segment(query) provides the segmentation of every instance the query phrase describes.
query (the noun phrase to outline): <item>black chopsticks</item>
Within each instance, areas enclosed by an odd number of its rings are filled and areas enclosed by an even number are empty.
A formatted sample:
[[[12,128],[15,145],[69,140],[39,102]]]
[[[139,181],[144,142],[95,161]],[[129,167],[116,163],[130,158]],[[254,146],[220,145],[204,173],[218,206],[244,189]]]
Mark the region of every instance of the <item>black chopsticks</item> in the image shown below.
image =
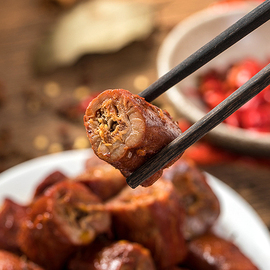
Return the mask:
[[[142,96],[146,101],[150,102],[152,101],[170,88],[191,74],[211,60],[247,35],[266,22],[270,19],[270,0],[266,0],[235,23],[212,40],[198,50],[170,71],[161,77],[138,95]],[[258,51],[260,45],[258,43]]]
[[[243,105],[270,84],[270,64],[269,64],[247,82],[228,97],[217,106],[209,112],[202,118],[194,124],[187,130],[178,137],[134,172],[126,180],[129,186],[135,188],[175,158],[181,153],[201,138],[208,132],[219,124]]]
[[[270,84],[270,64],[269,64],[242,86],[187,130],[144,164],[129,176],[126,180],[129,186],[135,188],[159,170],[166,166],[167,164],[210,131],[261,91]],[[145,98],[149,103],[167,90],[194,72],[208,62],[224,51],[270,19],[270,0],[266,0],[234,24],[198,50],[177,66],[160,78],[141,93],[140,96]]]

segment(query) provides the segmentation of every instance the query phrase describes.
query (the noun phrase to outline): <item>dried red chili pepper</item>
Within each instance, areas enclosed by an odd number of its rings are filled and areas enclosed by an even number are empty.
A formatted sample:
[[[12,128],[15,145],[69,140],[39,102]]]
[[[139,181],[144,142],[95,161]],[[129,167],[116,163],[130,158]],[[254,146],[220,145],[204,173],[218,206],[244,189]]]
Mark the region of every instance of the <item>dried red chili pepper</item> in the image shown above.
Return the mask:
[[[226,70],[222,72],[215,70],[211,70],[199,78],[199,83],[197,91],[199,92],[203,101],[209,110],[211,110],[237,89],[245,83],[263,68],[264,65],[255,59],[247,58],[235,63]],[[229,125],[241,128],[252,130],[259,132],[270,132],[270,87],[266,87],[263,91],[253,98],[223,122]]]

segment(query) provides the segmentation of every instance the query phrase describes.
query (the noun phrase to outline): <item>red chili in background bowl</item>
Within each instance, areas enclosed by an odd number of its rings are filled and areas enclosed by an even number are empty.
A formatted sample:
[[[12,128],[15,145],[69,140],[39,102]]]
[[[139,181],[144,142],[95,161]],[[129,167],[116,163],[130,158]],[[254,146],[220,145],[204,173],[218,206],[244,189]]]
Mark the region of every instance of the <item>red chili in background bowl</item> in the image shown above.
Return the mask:
[[[211,70],[199,78],[198,83],[198,91],[203,101],[210,110],[217,105],[247,81],[262,69],[267,63],[263,64],[254,59],[249,58],[235,63],[222,73],[215,70]],[[270,132],[270,85],[262,91],[224,121],[229,125],[260,132]]]

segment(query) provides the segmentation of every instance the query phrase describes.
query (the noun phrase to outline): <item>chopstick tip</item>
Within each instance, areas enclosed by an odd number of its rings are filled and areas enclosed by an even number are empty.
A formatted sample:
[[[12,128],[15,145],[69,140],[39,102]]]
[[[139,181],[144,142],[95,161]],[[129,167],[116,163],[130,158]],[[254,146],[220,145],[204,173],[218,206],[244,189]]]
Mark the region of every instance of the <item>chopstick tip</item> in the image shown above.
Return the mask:
[[[141,184],[135,181],[134,180],[132,176],[132,174],[126,178],[126,181],[129,186],[133,189],[137,188],[137,187]]]

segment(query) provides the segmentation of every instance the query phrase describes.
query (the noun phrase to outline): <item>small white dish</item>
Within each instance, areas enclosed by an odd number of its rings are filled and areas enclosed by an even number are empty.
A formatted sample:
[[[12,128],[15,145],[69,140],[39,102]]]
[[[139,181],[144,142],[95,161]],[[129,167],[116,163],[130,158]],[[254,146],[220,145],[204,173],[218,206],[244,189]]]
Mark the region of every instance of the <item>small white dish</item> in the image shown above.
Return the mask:
[[[210,185],[219,199],[221,206],[221,214],[215,227],[216,232],[222,236],[233,240],[250,259],[258,266],[260,270],[270,270],[270,261],[269,257],[270,251],[270,235],[266,227],[251,206],[245,201],[234,191],[211,175],[207,174],[207,178]],[[75,176],[83,171],[85,160],[92,155],[92,150],[73,150],[41,157],[31,160],[16,166],[0,174],[0,207],[3,202],[4,198],[8,197],[19,203],[28,203],[32,198],[34,190],[43,178],[55,170],[59,170],[69,176]]]
[[[250,11],[256,5],[244,3],[227,4],[210,7],[206,9],[194,14],[178,24],[169,34],[165,39],[160,48],[157,60],[158,75],[162,76],[208,42]],[[199,75],[203,74],[208,70],[212,68],[219,70],[224,70],[233,63],[241,59],[248,57],[253,57],[261,61],[265,62],[270,59],[270,21],[266,23],[251,33],[191,75],[167,91],[166,94],[177,112],[193,123],[202,118],[208,111],[198,96],[188,91],[196,86],[196,82]],[[243,129],[229,126],[226,124],[222,123],[207,134],[210,140],[223,147],[239,151],[243,153],[265,156],[270,156],[270,134],[266,133],[251,132]]]

